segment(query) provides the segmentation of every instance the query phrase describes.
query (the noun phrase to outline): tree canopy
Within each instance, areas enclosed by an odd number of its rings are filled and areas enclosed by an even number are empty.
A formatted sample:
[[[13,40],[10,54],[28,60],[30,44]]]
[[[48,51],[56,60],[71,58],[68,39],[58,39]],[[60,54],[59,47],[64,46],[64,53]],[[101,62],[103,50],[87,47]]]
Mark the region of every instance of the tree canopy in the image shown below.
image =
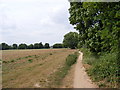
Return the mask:
[[[31,45],[28,45],[28,49],[34,49],[34,45],[33,44],[29,44]]]
[[[9,45],[5,43],[1,43],[0,46],[2,50],[6,50],[10,48],[10,46]]]
[[[79,31],[79,38],[80,42],[79,43],[83,46],[85,46],[90,49],[91,52],[99,53],[102,52],[108,52],[118,50],[118,43],[120,39],[119,40],[120,27],[119,29],[120,23],[120,2],[71,2],[70,5],[69,11],[70,15],[69,19],[70,23],[71,24],[75,26],[74,28]]]
[[[49,43],[45,43],[44,48],[50,48]]]
[[[14,44],[12,45],[13,49],[17,49],[18,47],[18,45],[16,44]]]
[[[79,36],[77,32],[70,32],[68,33],[64,36],[64,38],[63,43],[64,47],[68,47],[72,49],[75,49],[77,46],[79,41],[78,38]]]

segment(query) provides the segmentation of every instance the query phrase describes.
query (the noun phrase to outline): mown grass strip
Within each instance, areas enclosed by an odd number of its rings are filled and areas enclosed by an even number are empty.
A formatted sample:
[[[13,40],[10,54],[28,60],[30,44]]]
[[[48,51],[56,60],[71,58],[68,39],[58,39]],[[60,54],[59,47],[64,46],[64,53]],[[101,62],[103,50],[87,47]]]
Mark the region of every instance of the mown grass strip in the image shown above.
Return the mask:
[[[8,63],[16,62],[16,61],[24,59],[32,58],[35,59],[33,58],[37,59],[40,58],[44,59],[50,55],[52,55],[52,53],[48,53],[47,55],[41,57],[40,55],[30,55],[23,57],[18,58],[7,61],[3,60],[3,63],[7,64]]]

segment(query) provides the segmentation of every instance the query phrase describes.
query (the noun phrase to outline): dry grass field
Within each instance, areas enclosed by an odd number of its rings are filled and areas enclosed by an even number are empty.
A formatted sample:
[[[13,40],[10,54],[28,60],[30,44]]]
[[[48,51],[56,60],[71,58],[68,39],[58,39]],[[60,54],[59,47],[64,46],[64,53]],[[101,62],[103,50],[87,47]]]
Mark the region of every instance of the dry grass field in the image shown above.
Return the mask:
[[[38,88],[44,88],[51,87],[50,84],[51,83],[53,79],[51,78],[54,78],[54,74],[58,69],[64,65],[66,58],[69,54],[73,53],[77,50],[65,49],[42,49],[37,50],[33,49],[34,50],[3,50],[2,55],[2,62],[3,60],[2,68],[3,72],[2,77],[3,81],[2,84],[3,88]]]

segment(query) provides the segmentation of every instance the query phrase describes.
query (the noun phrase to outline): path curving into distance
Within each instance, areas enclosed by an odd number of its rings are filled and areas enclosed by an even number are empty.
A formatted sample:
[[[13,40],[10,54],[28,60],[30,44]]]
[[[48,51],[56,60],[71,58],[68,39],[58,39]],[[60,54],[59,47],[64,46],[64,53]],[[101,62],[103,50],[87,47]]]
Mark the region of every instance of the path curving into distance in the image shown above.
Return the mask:
[[[86,72],[84,67],[83,66],[82,61],[83,57],[83,53],[79,51],[80,54],[77,61],[75,68],[74,79],[73,88],[98,88],[97,85],[94,84],[90,79]]]

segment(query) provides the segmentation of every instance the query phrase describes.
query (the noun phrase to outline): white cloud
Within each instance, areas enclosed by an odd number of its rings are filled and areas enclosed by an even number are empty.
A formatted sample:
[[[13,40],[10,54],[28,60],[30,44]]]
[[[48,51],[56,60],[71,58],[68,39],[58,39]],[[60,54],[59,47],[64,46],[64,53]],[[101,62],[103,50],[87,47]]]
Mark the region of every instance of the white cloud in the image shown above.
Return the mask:
[[[24,42],[29,44],[31,43],[40,42],[44,42],[42,43],[48,42],[51,44],[58,42],[62,42],[64,34],[65,34],[71,30],[75,31],[69,23],[68,17],[69,15],[68,10],[69,6],[69,2],[66,0],[2,0],[0,6],[0,19],[1,19],[0,23],[0,27],[2,27],[2,29],[0,32],[2,35],[2,40],[0,40],[0,42],[6,42],[9,44],[17,43],[21,43]]]

